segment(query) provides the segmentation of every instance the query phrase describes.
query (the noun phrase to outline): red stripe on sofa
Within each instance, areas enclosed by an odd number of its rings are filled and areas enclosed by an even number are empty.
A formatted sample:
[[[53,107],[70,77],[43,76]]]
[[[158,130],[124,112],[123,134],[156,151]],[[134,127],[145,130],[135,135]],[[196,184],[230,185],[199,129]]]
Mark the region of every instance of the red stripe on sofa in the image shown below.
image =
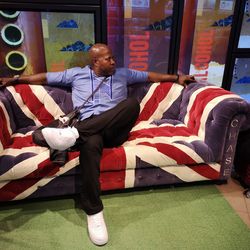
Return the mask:
[[[15,88],[16,92],[20,94],[25,104],[29,109],[36,117],[41,123],[41,124],[45,125],[49,122],[55,119],[54,118],[48,111],[47,111],[45,107],[36,96],[32,91],[29,85],[25,85],[23,84],[21,85],[15,85]]]
[[[19,149],[27,147],[36,146],[38,146],[33,142],[32,137],[32,135],[25,135],[27,136],[22,136],[18,137],[20,136],[13,137],[13,140],[11,145],[8,145],[8,148]]]
[[[209,88],[210,89],[206,89],[198,94],[197,95],[189,112],[189,114],[191,114],[187,123],[187,126],[192,129],[193,133],[194,134],[198,134],[201,122],[201,117],[203,113],[203,110],[207,107],[208,103],[217,97],[231,94],[230,92],[216,88],[215,89]],[[215,106],[211,105],[210,111],[214,108],[214,107]]]
[[[134,131],[130,132],[130,136],[128,140],[129,141],[131,141],[138,138],[152,138],[157,136],[158,137],[162,136],[166,137],[177,136],[182,136],[187,137],[194,134],[191,133],[189,128],[181,126],[180,127],[174,126],[169,125],[171,126],[166,125],[166,126],[157,127],[153,128],[147,128]]]
[[[144,145],[156,148],[158,151],[176,161],[178,165],[179,165],[186,164],[184,165],[191,164],[196,164],[198,163],[185,152],[178,148],[173,145],[161,143],[156,143],[142,142],[144,143],[139,143],[139,145]]]
[[[20,179],[11,181],[4,186],[0,189],[0,201],[11,200],[12,200],[17,196],[22,193],[26,190],[34,185],[38,182],[44,177],[50,176],[54,176],[59,170],[59,166],[54,164],[48,159],[47,159],[39,164],[38,163],[38,167],[36,170]]]
[[[100,166],[101,172],[110,171],[115,170],[113,171],[125,170],[126,168],[126,157],[125,152],[123,147],[119,147],[115,148],[104,148]]]
[[[191,169],[201,175],[211,180],[214,180],[219,179],[220,175],[221,174],[214,169],[208,165],[206,164],[199,164],[201,165],[191,166],[187,166]]]
[[[0,138],[3,148],[4,148],[8,147],[11,143],[11,136],[8,129],[7,125],[7,121],[5,116],[4,113],[4,112],[1,106],[0,107]]]
[[[103,191],[107,190],[124,189],[125,187],[125,170],[123,171],[117,171],[105,172],[101,172],[100,177],[101,190]]]
[[[165,84],[161,83],[163,84],[158,85],[153,92],[150,98],[145,105],[138,118],[137,121],[148,120],[156,110],[157,109],[159,104],[166,96],[169,92],[172,86],[172,84]]]

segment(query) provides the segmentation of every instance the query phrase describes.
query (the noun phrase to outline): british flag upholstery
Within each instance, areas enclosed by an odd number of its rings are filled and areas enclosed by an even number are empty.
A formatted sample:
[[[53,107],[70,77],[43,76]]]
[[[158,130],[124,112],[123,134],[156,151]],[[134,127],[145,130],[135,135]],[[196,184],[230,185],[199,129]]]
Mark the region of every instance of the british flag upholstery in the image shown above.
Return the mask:
[[[179,85],[171,83],[155,83],[151,84],[138,84],[129,88],[129,95],[138,99],[141,107],[140,115],[126,142],[118,148],[105,148],[102,156],[100,181],[102,190],[109,190],[200,181],[219,180],[225,180],[230,176],[238,133],[243,124],[245,124],[250,112],[249,104],[238,96],[217,86],[203,83],[194,83],[185,88]],[[81,184],[79,169],[79,152],[69,152],[69,159],[63,167],[52,163],[49,158],[49,148],[41,147],[33,143],[31,135],[36,128],[49,122],[68,112],[72,109],[71,93],[68,89],[37,85],[29,85],[22,84],[0,89],[0,201],[5,201],[54,196],[77,193]]]

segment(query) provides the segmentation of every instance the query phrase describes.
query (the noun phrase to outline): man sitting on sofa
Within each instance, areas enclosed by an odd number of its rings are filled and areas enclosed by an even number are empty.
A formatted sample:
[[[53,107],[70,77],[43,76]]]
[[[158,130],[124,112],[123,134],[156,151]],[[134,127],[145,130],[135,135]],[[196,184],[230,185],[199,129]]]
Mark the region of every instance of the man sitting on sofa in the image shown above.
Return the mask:
[[[62,128],[57,128],[47,127],[40,129],[48,147],[57,150],[64,150],[74,145],[77,141],[80,153],[79,159],[82,176],[82,182],[81,201],[83,209],[87,215],[87,220],[89,236],[92,242],[97,245],[105,245],[108,241],[108,234],[103,214],[103,204],[100,197],[100,185],[99,181],[101,156],[104,147],[113,147],[118,146],[127,140],[129,133],[133,126],[139,114],[140,109],[139,104],[135,99],[127,98],[127,85],[140,82],[173,82],[185,86],[190,82],[195,82],[194,77],[189,75],[175,75],[163,74],[152,72],[145,72],[123,68],[116,69],[115,60],[110,49],[107,45],[98,43],[92,46],[89,53],[91,63],[83,68],[77,67],[66,70],[62,72],[51,72],[43,73],[27,76],[17,76],[13,78],[4,78],[0,79],[0,83],[4,86],[20,83],[35,84],[44,84],[64,86],[72,88],[72,98],[74,107],[78,107],[90,97],[83,109],[81,109],[78,121],[72,127]]]

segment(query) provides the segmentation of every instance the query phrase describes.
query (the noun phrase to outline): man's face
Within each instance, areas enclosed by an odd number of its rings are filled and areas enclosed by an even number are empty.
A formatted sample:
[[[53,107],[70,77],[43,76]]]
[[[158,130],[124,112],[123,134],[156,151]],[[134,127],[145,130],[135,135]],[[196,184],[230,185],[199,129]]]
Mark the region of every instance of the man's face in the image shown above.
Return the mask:
[[[115,66],[115,60],[112,54],[111,50],[107,49],[106,49],[102,51],[101,51],[99,56],[98,57],[96,61],[96,65],[98,69],[101,74],[101,75],[105,76],[109,76],[114,74],[115,72],[116,67]]]

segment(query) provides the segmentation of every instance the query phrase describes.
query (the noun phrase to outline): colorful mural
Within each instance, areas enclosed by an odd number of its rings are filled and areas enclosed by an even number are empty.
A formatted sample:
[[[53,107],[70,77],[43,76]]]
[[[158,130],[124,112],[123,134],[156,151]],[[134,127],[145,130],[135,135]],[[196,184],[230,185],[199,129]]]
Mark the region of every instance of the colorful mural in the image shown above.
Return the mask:
[[[2,35],[0,41],[0,75],[5,76],[12,76],[16,74],[32,74],[40,72],[44,72],[46,69],[44,53],[44,49],[42,32],[41,19],[40,12],[30,12],[18,11],[16,12],[0,11],[0,27]],[[10,15],[14,18],[6,17]],[[14,14],[19,13],[16,15]]]
[[[123,66],[139,70],[145,70],[161,72],[167,72],[168,68],[169,58],[170,41],[173,9],[173,0],[167,0],[162,1],[154,0],[146,0],[142,1],[130,0],[128,1],[114,0],[107,1],[108,9],[108,43],[112,48],[117,57],[119,57],[118,66]],[[120,41],[120,43],[114,42],[116,41]]]
[[[167,0],[161,1],[157,0],[139,1],[128,0],[124,1],[118,0],[108,0],[108,42],[113,49],[115,54],[119,57],[118,66],[123,66],[135,69],[163,72],[167,72],[169,61],[169,54],[171,33],[174,1]],[[226,57],[235,3],[235,0],[202,0],[190,1],[186,0],[184,4],[184,12],[182,25],[178,72],[181,74],[193,74],[199,80],[209,81],[221,87],[223,77]]]
[[[0,75],[5,76],[13,76],[17,74],[33,74],[48,71],[57,71],[76,66],[83,66],[88,64],[88,57],[87,52],[95,41],[95,22],[93,13],[50,12],[30,11],[17,11],[12,13],[11,11],[0,11],[0,27],[1,31],[0,46]]]
[[[243,20],[241,28],[241,31],[239,41],[238,48],[250,48],[250,17],[249,8],[250,0],[246,0],[244,13]]]
[[[88,64],[88,58],[86,53],[95,41],[95,37],[94,33],[95,29],[94,24],[94,15],[90,13],[72,13],[42,12],[41,16],[42,18],[42,23],[44,43],[47,71],[58,71],[77,66],[83,66]]]
[[[202,80],[210,82],[221,87],[223,77],[226,58],[231,27],[233,16],[235,1],[231,0],[223,1],[215,0],[213,1],[198,1],[196,13],[194,36],[192,48],[191,63],[189,73],[194,75],[198,80]]]

